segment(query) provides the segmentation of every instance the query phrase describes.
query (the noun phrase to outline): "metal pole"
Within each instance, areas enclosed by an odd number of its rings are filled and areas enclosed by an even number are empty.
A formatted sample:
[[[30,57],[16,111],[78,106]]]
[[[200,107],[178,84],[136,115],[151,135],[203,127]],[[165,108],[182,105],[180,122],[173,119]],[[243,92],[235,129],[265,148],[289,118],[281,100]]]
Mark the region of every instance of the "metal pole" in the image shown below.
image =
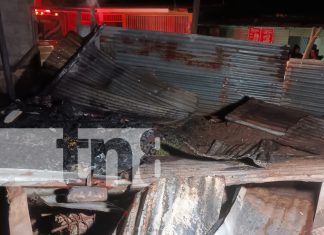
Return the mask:
[[[9,56],[6,43],[4,31],[2,18],[1,11],[0,12],[0,51],[3,69],[3,71],[6,83],[6,87],[7,93],[12,100],[15,100],[15,92],[13,83],[12,76],[9,59]]]
[[[97,8],[93,7],[91,9],[91,24],[90,28],[91,26],[91,31],[93,31],[97,24],[96,19],[96,9]]]
[[[200,0],[194,0],[193,7],[193,11],[192,28],[192,34],[197,34],[198,28],[199,15],[200,7]]]

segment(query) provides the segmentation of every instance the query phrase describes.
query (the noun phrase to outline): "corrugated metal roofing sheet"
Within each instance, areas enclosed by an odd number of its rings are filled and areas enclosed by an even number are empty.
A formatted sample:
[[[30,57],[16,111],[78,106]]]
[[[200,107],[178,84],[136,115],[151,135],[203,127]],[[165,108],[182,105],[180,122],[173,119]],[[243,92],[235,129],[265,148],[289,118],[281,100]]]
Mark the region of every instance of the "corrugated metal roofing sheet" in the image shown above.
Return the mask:
[[[302,118],[308,115],[308,114],[301,111],[268,103],[251,98],[246,102],[238,107],[232,112],[226,115],[226,119],[237,123],[245,125],[250,127],[268,132],[272,134],[280,136],[284,135],[288,128],[294,125]]]
[[[309,152],[315,154],[324,154],[324,119],[311,116],[303,118],[295,125],[288,129],[287,133],[279,139],[279,142],[297,149]]]
[[[122,234],[175,234],[182,235],[207,234],[218,220],[224,195],[224,180],[219,177],[214,177],[208,176],[206,177],[198,177],[161,179],[157,182],[149,186],[148,191],[143,193],[141,203],[139,203],[138,197],[136,201],[137,205],[133,206],[130,215],[134,218],[128,218]]]
[[[273,235],[282,234],[301,234],[310,234],[314,212],[314,192],[300,190],[285,186],[286,187],[278,188],[256,187],[248,188],[242,187],[230,211],[221,227],[217,231],[214,235],[244,235],[248,234],[252,235],[263,234]]]
[[[284,87],[284,91],[281,103],[283,105],[307,111],[315,115],[324,115],[324,62],[317,60],[312,60],[290,59],[288,63],[285,75]]]
[[[105,111],[117,111],[142,115],[150,117],[174,120],[185,118],[196,110],[197,102],[196,96],[192,93],[175,88],[155,78],[137,70],[130,70],[120,65],[118,65],[107,55],[98,49],[94,44],[95,36],[69,63],[61,72],[51,86],[54,87],[53,93],[56,97],[69,99],[71,101],[87,108]]]
[[[286,47],[275,45],[198,35],[189,35],[122,29],[124,28],[104,27],[100,36],[102,49],[113,57],[117,63],[130,67],[153,72],[157,78],[179,87],[195,93],[199,96],[199,112],[205,114],[211,113],[229,104],[237,101],[244,96],[252,96],[262,100],[274,103],[279,103],[281,96],[281,91],[288,51]]]

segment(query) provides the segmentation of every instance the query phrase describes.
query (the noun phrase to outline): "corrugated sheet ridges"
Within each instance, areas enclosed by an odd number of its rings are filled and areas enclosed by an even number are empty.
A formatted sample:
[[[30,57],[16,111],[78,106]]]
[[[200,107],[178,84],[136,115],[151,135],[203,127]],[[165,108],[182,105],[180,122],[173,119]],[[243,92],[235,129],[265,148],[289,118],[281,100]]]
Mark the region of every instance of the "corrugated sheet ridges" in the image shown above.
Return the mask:
[[[282,82],[284,75],[286,61],[288,53],[286,48],[275,45],[265,44],[222,38],[211,37],[199,35],[189,35],[131,30],[109,27],[104,27],[100,36],[102,49],[111,54],[117,63],[130,67],[153,71],[157,78],[189,91],[196,93],[199,97],[199,112],[206,114],[216,111],[228,104],[235,102],[244,96],[252,96],[269,102],[276,103],[280,102]]]
[[[288,63],[285,75],[284,87],[284,91],[282,100],[281,104],[284,105],[307,111],[315,115],[324,115],[324,61],[312,60],[290,59]]]
[[[292,127],[288,129],[287,133],[282,137],[279,140],[280,143],[293,147],[297,149],[309,152],[315,154],[324,154],[324,119],[322,118],[312,116],[308,116],[301,119],[297,124]]]
[[[65,98],[75,103],[88,108],[106,111],[117,111],[147,116],[157,118],[164,118],[173,120],[185,118],[196,110],[197,100],[196,96],[189,92],[180,90],[166,84],[142,72],[127,69],[114,63],[112,59],[101,51],[97,49],[93,43],[90,43],[65,67],[55,82],[55,86],[54,95],[61,98]]]
[[[136,219],[129,219],[122,234],[132,234],[135,230],[137,234],[177,234],[181,235],[188,234],[207,234],[212,228],[217,221],[219,216],[224,194],[224,181],[222,178],[207,176],[209,177],[170,178],[166,179],[161,179],[157,182],[151,185],[142,197],[142,203],[137,207],[132,208],[130,212],[130,216],[136,216]]]

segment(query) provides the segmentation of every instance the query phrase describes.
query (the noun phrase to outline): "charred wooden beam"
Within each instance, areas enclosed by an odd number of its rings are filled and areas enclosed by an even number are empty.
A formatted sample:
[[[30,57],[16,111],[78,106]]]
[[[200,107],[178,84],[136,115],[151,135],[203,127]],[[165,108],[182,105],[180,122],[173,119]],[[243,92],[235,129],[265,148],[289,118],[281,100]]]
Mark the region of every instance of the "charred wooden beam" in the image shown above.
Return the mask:
[[[294,181],[317,182],[324,182],[324,160],[322,156],[316,156],[314,157],[292,157],[272,163],[268,168],[261,168],[250,166],[240,162],[228,161],[204,161],[193,159],[188,159],[176,157],[157,157],[151,162],[141,165],[133,179],[132,186],[133,189],[137,189],[145,187],[161,178],[179,177],[202,176],[217,176],[224,177],[226,185],[239,185],[251,183],[260,183],[280,181]]]

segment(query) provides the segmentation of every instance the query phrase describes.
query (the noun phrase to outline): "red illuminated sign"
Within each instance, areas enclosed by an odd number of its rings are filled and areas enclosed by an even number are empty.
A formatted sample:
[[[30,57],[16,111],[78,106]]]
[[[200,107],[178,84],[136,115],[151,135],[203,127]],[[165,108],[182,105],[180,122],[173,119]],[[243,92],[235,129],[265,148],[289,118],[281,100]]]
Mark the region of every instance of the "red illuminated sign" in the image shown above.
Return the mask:
[[[56,12],[52,12],[51,10],[47,9],[35,9],[35,15],[40,16],[38,15],[43,16],[57,16],[60,15]]]
[[[265,28],[253,27],[249,27],[248,32],[248,40],[253,41],[265,42],[269,43],[273,43],[274,37],[274,29],[272,28]]]

